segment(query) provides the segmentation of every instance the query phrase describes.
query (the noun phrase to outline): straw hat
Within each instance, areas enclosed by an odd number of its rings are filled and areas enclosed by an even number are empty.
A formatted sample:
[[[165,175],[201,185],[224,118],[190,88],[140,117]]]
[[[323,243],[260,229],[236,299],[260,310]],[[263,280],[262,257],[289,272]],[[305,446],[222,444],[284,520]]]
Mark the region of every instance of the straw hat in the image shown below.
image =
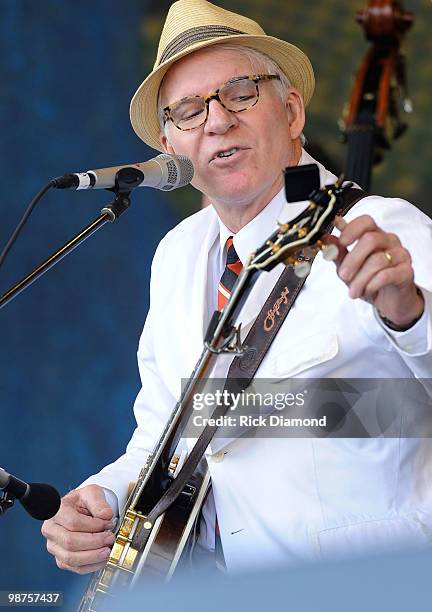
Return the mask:
[[[156,61],[153,70],[138,88],[132,99],[130,107],[130,117],[133,128],[137,134],[145,143],[158,150],[162,150],[159,141],[160,128],[157,105],[158,93],[163,77],[171,66],[179,59],[202,48],[223,43],[235,44],[249,46],[265,53],[276,62],[288,78],[292,85],[299,90],[307,104],[311,98],[314,88],[314,76],[312,67],[308,58],[299,48],[285,41],[266,35],[263,29],[253,20],[221,8],[204,0],[179,0],[171,4],[160,39]]]

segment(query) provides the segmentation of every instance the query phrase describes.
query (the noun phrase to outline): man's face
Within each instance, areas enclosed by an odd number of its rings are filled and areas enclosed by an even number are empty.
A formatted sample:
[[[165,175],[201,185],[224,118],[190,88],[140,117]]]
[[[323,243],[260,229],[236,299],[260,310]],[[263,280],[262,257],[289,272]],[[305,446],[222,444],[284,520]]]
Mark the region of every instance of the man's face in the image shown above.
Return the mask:
[[[254,204],[257,211],[265,206],[283,186],[282,171],[285,166],[298,164],[301,152],[299,137],[304,125],[303,103],[300,94],[292,87],[288,93],[287,100],[283,101],[273,82],[259,82],[259,100],[255,106],[243,112],[235,113],[225,110],[217,100],[210,100],[208,117],[205,124],[190,131],[181,131],[169,120],[166,125],[165,134],[161,134],[161,144],[168,153],[187,155],[193,163],[195,172],[192,184],[211,199],[216,208],[246,207]],[[236,51],[213,47],[196,52],[177,62],[168,72],[164,79],[161,94],[161,102],[164,107],[186,96],[197,95],[205,96],[232,78],[266,71],[253,69],[249,58]],[[215,157],[222,151],[227,151],[234,148],[238,149],[232,156],[224,158]]]

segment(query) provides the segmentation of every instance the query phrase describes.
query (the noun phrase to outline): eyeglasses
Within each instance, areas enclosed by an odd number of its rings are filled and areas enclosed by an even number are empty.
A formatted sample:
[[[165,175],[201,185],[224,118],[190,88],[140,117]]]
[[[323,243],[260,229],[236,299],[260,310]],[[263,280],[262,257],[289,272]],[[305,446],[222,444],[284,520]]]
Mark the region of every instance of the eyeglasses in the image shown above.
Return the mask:
[[[183,98],[164,108],[163,109],[163,120],[164,124],[170,119],[178,129],[185,131],[191,130],[203,125],[206,121],[208,116],[209,102],[216,99],[225,109],[235,113],[244,111],[250,109],[258,102],[259,96],[259,81],[267,81],[275,79],[280,80],[280,76],[271,74],[269,75],[259,75],[243,76],[237,77],[221,85],[218,89],[204,97],[200,96],[190,96]]]

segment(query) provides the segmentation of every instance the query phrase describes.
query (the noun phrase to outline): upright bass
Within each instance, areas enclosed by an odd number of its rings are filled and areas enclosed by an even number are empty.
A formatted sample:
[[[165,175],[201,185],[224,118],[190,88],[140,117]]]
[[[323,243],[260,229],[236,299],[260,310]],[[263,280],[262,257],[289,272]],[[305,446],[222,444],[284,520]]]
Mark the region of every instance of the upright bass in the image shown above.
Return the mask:
[[[406,32],[413,25],[414,17],[413,12],[404,10],[401,3],[395,0],[369,0],[367,8],[357,13],[357,21],[364,29],[366,37],[372,43],[362,60],[356,74],[350,98],[341,121],[341,126],[347,145],[345,168],[346,179],[356,182],[365,190],[370,189],[372,167],[381,161],[385,151],[391,147],[391,142],[403,134],[407,127],[402,114],[412,112],[412,104],[408,97],[405,62],[401,47]]]

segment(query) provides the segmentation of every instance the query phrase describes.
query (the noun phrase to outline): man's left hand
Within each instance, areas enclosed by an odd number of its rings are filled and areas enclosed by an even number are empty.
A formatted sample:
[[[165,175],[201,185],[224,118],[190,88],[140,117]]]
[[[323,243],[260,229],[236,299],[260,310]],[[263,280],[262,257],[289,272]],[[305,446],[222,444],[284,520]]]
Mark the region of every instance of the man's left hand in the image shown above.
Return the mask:
[[[381,315],[397,326],[403,327],[408,325],[422,314],[424,307],[423,297],[418,293],[414,280],[414,273],[409,252],[403,247],[398,237],[394,234],[386,232],[379,228],[371,217],[367,215],[363,215],[346,224],[339,238],[340,245],[345,248],[356,243],[352,250],[348,252],[342,260],[337,260],[338,276],[349,286],[349,294],[351,298],[361,298],[373,303]]]

